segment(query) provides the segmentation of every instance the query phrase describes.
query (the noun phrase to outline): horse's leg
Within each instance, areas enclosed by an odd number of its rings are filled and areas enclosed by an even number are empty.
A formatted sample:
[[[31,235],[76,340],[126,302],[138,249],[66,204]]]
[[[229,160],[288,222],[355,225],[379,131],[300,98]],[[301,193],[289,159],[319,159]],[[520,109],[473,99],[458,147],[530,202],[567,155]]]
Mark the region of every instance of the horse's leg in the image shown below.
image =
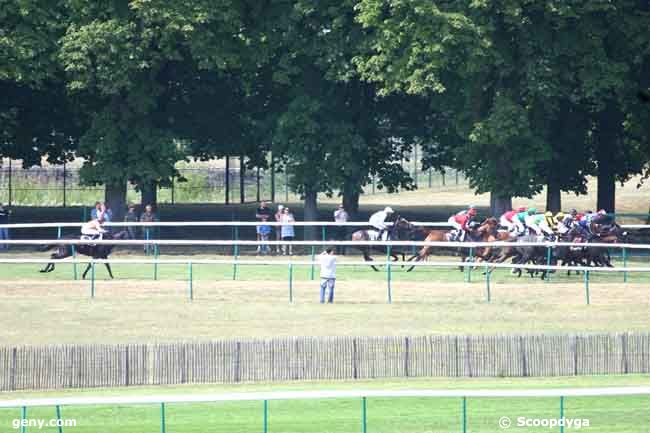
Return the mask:
[[[85,279],[87,274],[91,267],[91,263],[88,263],[86,268],[82,274],[82,279]]]
[[[107,262],[105,262],[105,265],[111,279],[115,278],[114,277],[112,273],[112,271],[109,263]]]

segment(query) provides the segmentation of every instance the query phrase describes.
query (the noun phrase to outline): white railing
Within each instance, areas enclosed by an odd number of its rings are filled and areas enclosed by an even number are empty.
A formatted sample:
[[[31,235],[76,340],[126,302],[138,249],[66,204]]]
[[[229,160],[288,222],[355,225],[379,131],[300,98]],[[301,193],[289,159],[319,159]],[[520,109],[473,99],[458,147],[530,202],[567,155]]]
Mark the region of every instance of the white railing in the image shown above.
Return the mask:
[[[166,222],[115,222],[105,223],[104,226],[119,227],[228,227],[252,227],[261,225],[276,226],[285,226],[290,225],[294,226],[317,227],[369,227],[368,222],[352,222],[340,223],[329,221],[298,221],[293,223],[269,222],[264,223],[247,221],[203,221],[179,222],[168,221]],[[63,222],[55,223],[32,223],[0,224],[0,228],[16,229],[29,228],[61,228],[80,227],[85,223],[79,222]],[[448,222],[417,222],[411,222],[412,225],[422,227],[452,227]],[[637,229],[650,228],[650,225],[640,224],[627,224],[620,227],[627,229]]]
[[[546,241],[542,242],[499,241],[491,242],[457,242],[435,241],[325,241],[321,240],[305,241],[272,241],[222,240],[184,240],[162,239],[136,240],[92,240],[70,239],[43,239],[39,240],[27,239],[0,240],[0,243],[10,245],[89,245],[142,246],[146,245],[173,246],[257,246],[265,245],[270,246],[284,245],[303,246],[319,245],[324,246],[365,246],[381,248],[397,246],[398,247],[436,247],[459,248],[473,248],[528,247],[556,248],[561,247],[597,247],[619,249],[650,249],[650,244],[610,243],[599,243],[595,242],[587,243],[555,242]]]
[[[640,386],[638,387],[574,388],[541,389],[533,390],[377,390],[310,391],[260,392],[210,394],[168,395],[133,396],[77,397],[44,398],[0,400],[0,408],[53,406],[110,405],[130,405],[170,403],[199,403],[233,401],[241,401],[329,399],[372,398],[525,398],[627,396],[650,395],[650,387]]]

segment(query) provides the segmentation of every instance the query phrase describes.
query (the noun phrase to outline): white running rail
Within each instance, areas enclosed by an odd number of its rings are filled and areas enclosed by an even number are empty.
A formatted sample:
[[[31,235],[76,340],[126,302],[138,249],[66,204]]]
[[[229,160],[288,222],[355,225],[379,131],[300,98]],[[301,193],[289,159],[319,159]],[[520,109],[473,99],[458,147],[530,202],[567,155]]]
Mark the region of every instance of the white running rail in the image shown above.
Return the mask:
[[[231,401],[290,400],[313,399],[376,398],[532,398],[567,397],[627,396],[650,395],[650,387],[638,387],[580,388],[574,388],[507,390],[358,390],[344,391],[307,391],[261,392],[210,394],[132,396],[90,397],[70,397],[0,400],[0,408],[32,407],[43,406],[114,405],[176,403],[193,403]]]

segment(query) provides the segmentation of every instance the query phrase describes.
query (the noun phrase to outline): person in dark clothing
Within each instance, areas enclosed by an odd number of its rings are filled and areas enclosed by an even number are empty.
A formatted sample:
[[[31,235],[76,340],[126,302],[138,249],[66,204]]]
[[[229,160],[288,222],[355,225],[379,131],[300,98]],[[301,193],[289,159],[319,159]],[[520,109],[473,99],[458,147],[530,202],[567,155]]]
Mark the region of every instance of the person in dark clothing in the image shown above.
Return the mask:
[[[124,218],[124,223],[136,223],[139,221],[138,216],[135,210],[135,205],[129,205],[128,210]],[[129,239],[133,240],[136,239],[136,226],[127,226],[126,228],[128,235]]]
[[[262,201],[256,211],[255,217],[261,224],[256,226],[257,240],[261,242],[263,233],[266,237],[266,240],[268,240],[269,233],[266,231],[271,227],[266,224],[274,215],[273,211],[269,208],[266,202]],[[261,252],[261,246],[258,246],[257,251],[258,253]],[[261,232],[264,231],[264,233]]]
[[[9,232],[8,228],[4,228],[0,227],[0,246],[0,250],[8,250],[8,245],[1,242],[1,241],[5,240],[9,240]],[[2,203],[0,203],[0,225],[5,224],[9,224],[9,219],[10,211],[4,207]]]

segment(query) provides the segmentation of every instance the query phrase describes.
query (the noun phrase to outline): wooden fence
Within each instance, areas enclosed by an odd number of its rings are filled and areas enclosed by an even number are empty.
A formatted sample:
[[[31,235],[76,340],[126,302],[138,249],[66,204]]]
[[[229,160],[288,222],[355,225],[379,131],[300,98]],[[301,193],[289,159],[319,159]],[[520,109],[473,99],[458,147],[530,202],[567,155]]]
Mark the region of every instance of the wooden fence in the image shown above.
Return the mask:
[[[220,383],[420,377],[509,377],[644,373],[650,373],[650,334],[625,333],[621,334],[485,336],[358,337],[295,337],[264,340],[233,340],[198,343],[135,344],[125,345],[80,345],[0,348],[0,391],[32,389],[46,389],[178,384],[183,383]]]

